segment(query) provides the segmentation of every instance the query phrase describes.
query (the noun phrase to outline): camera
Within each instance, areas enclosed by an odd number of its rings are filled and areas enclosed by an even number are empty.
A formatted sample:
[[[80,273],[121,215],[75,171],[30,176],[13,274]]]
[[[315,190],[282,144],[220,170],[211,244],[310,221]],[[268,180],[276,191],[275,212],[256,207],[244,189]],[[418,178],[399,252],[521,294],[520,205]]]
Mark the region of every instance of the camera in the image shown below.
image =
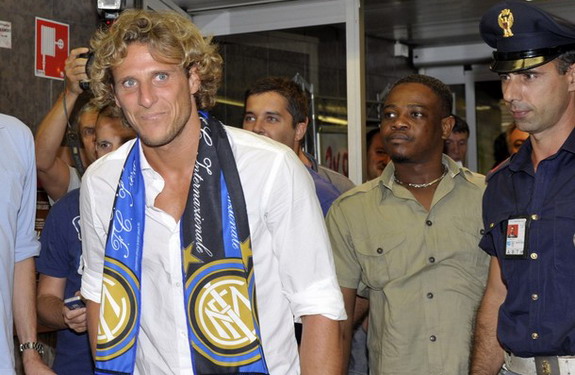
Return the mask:
[[[77,56],[80,58],[86,58],[87,62],[85,68],[88,79],[90,79],[90,71],[92,63],[93,63],[94,55],[93,51],[90,51],[86,53],[82,53]],[[86,91],[90,89],[89,81],[80,81],[79,84],[82,90]]]

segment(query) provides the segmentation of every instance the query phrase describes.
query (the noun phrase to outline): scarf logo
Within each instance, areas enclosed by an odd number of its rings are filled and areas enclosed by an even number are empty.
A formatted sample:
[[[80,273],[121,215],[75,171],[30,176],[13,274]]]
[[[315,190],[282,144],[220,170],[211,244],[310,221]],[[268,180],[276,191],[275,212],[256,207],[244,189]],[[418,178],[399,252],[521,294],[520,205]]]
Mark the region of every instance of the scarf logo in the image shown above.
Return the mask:
[[[252,317],[254,313],[250,301],[250,296],[253,292],[253,283],[246,280],[244,265],[241,259],[231,258],[213,262],[197,270],[187,284],[186,289],[191,288],[190,298],[188,302],[188,316],[196,318],[189,321],[194,333],[193,346],[198,352],[218,364],[226,366],[239,366],[246,365],[261,359],[258,336]]]
[[[233,154],[223,126],[216,121],[206,121],[207,115],[202,113],[201,137],[186,207],[181,219],[182,278],[185,282],[184,301],[192,363],[196,374],[269,374],[264,356],[258,319],[248,218],[240,180]],[[141,291],[140,283],[145,221],[145,182],[141,172],[139,139],[137,140],[127,157],[116,195],[105,252],[104,278],[95,374],[102,375],[112,374],[127,375],[134,372],[140,317]]]
[[[100,319],[98,333],[98,360],[109,360],[119,356],[133,346],[135,341],[135,335],[129,333],[134,331],[135,318],[137,315],[135,311],[137,308],[134,288],[139,286],[134,274],[123,264],[113,259],[108,258],[109,264],[105,267],[101,303],[105,307],[100,312]]]

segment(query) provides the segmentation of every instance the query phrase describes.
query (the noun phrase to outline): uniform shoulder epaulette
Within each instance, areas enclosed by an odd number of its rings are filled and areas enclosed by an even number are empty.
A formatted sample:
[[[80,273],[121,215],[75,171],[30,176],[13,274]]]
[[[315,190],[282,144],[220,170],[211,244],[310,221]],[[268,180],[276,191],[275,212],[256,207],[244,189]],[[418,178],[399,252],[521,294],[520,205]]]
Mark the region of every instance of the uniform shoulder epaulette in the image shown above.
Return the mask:
[[[493,176],[499,172],[505,169],[509,166],[511,157],[508,158],[496,166],[491,170],[487,173],[486,178],[487,183],[492,177]]]
[[[356,186],[349,190],[341,194],[336,200],[336,202],[340,202],[352,197],[366,193],[376,187],[379,183],[379,179],[375,180],[372,180]]]

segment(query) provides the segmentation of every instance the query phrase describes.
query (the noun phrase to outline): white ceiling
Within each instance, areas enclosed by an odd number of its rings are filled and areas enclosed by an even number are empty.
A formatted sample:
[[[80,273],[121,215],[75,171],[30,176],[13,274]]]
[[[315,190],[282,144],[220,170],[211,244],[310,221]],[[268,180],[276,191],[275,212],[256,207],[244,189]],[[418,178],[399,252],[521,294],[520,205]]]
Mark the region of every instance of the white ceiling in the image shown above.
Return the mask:
[[[478,30],[478,24],[482,14],[490,7],[498,2],[498,0],[364,0],[365,34],[391,40],[398,40],[414,47],[425,47],[437,45],[452,45],[480,41]],[[277,2],[305,2],[305,0],[174,0],[172,1],[190,14],[200,14],[204,11],[240,7],[252,7],[257,12],[257,6]],[[573,0],[534,0],[533,3],[555,14],[560,15],[575,22],[575,5]]]

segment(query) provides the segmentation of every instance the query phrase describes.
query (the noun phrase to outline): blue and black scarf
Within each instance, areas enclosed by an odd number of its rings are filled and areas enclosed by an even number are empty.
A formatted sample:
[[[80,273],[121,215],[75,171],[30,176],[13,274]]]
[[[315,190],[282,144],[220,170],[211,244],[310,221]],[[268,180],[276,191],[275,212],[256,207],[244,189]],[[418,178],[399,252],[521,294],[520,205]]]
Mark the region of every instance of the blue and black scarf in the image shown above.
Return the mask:
[[[238,374],[268,374],[261,343],[256,306],[255,281],[246,206],[236,163],[223,124],[201,112],[201,133],[196,163],[185,210],[181,220],[182,276],[185,287],[184,300],[193,366],[195,375]],[[134,370],[141,306],[140,290],[141,268],[145,222],[145,187],[140,165],[139,138],[128,155],[118,185],[105,251],[104,276],[96,357],[96,374],[132,374]],[[160,348],[167,351],[173,348]]]

